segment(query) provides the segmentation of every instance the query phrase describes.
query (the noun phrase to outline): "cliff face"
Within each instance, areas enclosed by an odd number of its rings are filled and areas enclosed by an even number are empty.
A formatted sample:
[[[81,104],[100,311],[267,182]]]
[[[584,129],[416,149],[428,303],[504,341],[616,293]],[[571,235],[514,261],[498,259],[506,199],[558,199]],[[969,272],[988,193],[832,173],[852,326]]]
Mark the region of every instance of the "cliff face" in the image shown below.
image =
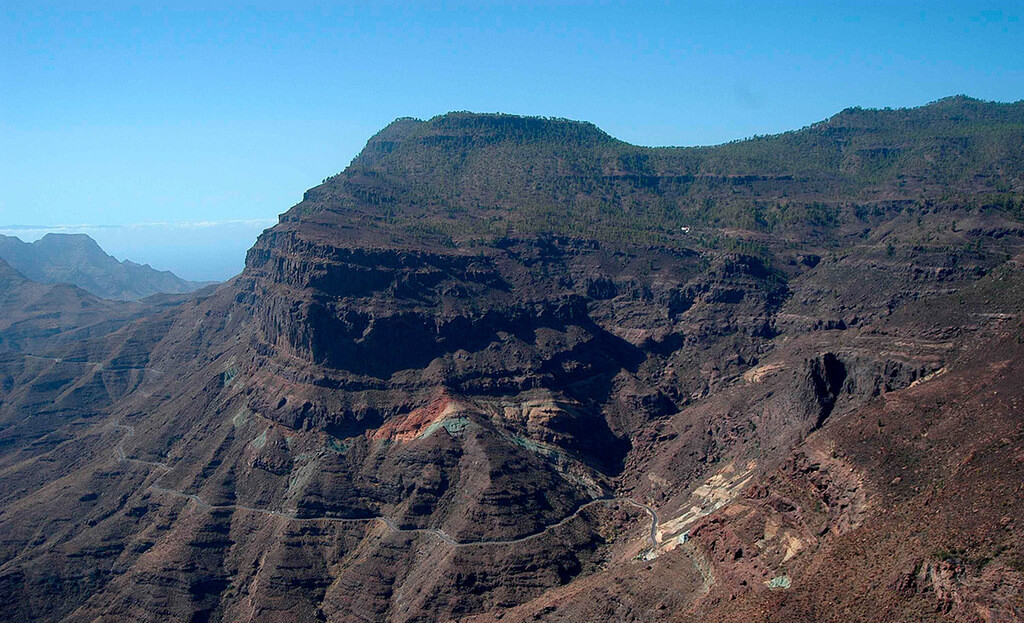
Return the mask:
[[[250,250],[243,274],[211,293],[138,305],[101,303],[94,317],[76,317],[51,336],[44,306],[20,305],[25,321],[0,330],[8,345],[0,364],[0,492],[0,608],[20,619],[303,620],[436,620],[495,617],[558,620],[646,620],[786,613],[799,621],[843,616],[812,590],[872,525],[904,530],[910,517],[887,514],[891,468],[858,440],[890,444],[909,411],[871,429],[878,410],[932,386],[938,372],[971,376],[973,343],[1007,332],[1022,300],[1012,258],[1020,249],[1020,167],[1008,138],[1020,132],[1019,106],[952,100],[914,111],[851,111],[797,133],[716,148],[647,150],[616,141],[587,123],[459,113],[424,121],[399,120],[375,136],[349,169],[315,188]],[[886,569],[922,561],[888,599],[909,613],[938,600],[1012,614],[1016,528],[1010,521],[998,568],[1011,597],[995,599],[956,587],[953,578],[982,579],[930,555],[928,541],[900,553]],[[920,167],[916,156],[947,144],[952,131],[969,136],[970,177]],[[849,165],[861,150],[902,149],[886,173]],[[1006,409],[982,423],[965,420],[963,434],[1014,427]],[[0,274],[21,302],[36,284]],[[941,606],[938,615],[967,620],[969,607]],[[953,496],[938,496],[938,511],[955,506]],[[853,570],[850,585],[878,578]],[[943,462],[935,479],[959,469]]]

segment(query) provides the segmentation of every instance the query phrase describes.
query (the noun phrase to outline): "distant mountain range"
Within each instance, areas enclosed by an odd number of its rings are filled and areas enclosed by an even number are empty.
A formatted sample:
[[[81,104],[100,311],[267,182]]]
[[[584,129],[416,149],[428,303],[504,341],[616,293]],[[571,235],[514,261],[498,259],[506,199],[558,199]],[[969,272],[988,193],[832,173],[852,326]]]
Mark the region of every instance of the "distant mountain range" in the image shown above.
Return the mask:
[[[128,260],[120,261],[108,254],[90,237],[84,234],[50,234],[29,244],[16,237],[0,235],[0,258],[30,280],[45,284],[64,283],[75,285],[101,298],[117,300],[135,300],[159,293],[178,294],[191,292],[216,282],[196,282],[183,279],[168,271],[157,270],[146,264],[138,264]]]

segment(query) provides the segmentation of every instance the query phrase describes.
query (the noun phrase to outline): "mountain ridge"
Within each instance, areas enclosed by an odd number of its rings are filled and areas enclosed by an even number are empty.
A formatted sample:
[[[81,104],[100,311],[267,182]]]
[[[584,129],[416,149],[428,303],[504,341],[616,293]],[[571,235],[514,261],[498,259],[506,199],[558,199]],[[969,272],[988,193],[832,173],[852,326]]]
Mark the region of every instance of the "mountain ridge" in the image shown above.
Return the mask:
[[[890,209],[894,202],[921,203],[951,194],[978,209],[996,208],[1016,216],[1022,212],[1018,200],[1024,177],[1024,102],[998,104],[953,98],[917,108],[890,110],[847,109],[831,118],[795,131],[707,147],[645,148],[618,141],[589,124],[557,119],[451,113],[423,121],[401,119],[373,137],[348,169],[306,192],[303,202],[282,218],[289,219],[325,210],[360,215],[365,226],[386,220],[389,229],[440,235],[452,244],[507,235],[549,233],[612,240],[629,239],[672,243],[680,227],[707,226],[740,228],[776,235],[806,236],[801,221],[848,218],[848,211]],[[582,134],[594,139],[580,143],[560,143],[562,136]],[[494,140],[491,130],[493,125],[513,135],[508,141]]]
[[[29,244],[16,237],[0,235],[0,258],[5,260],[29,278],[40,283],[69,283],[80,287],[102,298],[118,300],[136,300],[159,293],[180,294],[191,292],[208,286],[216,282],[193,282],[179,278],[170,271],[159,271],[146,264],[138,264],[129,260],[119,261],[109,255],[87,234],[64,234],[49,233]]]

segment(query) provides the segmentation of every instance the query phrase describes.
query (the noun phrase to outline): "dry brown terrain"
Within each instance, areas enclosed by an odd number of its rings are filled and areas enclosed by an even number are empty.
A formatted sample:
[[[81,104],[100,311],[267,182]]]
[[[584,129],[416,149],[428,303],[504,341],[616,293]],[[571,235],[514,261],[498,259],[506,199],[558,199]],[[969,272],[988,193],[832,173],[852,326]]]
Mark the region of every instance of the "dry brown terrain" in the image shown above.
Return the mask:
[[[123,621],[594,621],[1014,621],[1023,617],[1021,376],[1024,234],[1015,202],[1023,191],[1020,107],[956,99],[909,111],[849,111],[800,132],[714,148],[651,151],[617,142],[586,123],[458,113],[423,122],[402,119],[375,136],[349,169],[314,188],[250,249],[244,273],[215,290],[122,303],[103,301],[71,286],[37,284],[0,263],[0,609],[10,620]]]

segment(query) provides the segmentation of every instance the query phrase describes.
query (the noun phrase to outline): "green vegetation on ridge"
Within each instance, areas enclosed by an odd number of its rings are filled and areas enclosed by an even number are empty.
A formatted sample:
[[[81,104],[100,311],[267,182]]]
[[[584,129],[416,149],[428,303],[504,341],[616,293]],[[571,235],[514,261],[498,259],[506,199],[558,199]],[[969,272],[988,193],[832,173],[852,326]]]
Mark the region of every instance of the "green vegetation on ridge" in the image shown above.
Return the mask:
[[[388,228],[419,236],[436,236],[457,244],[511,235],[556,234],[633,243],[658,244],[681,240],[684,228],[732,229],[772,235],[828,238],[836,228],[867,226],[935,204],[955,211],[998,210],[1010,219],[1021,220],[1024,191],[1024,101],[1005,105],[957,96],[914,109],[884,110],[846,109],[829,119],[795,131],[708,147],[639,147],[614,139],[592,124],[560,119],[493,114],[451,113],[424,121],[400,118],[375,135],[348,169],[310,191],[293,216],[330,212],[356,214]]]

